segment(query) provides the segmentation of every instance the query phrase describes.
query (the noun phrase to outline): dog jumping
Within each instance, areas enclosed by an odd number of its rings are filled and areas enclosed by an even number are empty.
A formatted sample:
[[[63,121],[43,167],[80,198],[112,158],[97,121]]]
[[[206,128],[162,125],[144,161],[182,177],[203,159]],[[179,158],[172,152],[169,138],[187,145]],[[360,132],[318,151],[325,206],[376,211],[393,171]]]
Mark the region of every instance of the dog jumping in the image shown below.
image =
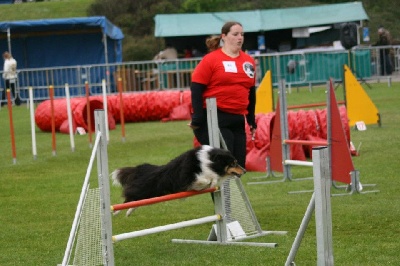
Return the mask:
[[[122,195],[124,199],[124,203],[134,201],[161,196],[174,193],[193,190],[198,191],[219,186],[228,178],[234,176],[241,177],[246,171],[242,166],[238,165],[237,161],[229,151],[212,147],[205,144],[194,149],[187,151],[164,165],[159,166],[146,163],[133,167],[125,167],[117,169],[111,174],[113,184],[122,186]],[[127,213],[127,216],[134,210],[130,209]]]

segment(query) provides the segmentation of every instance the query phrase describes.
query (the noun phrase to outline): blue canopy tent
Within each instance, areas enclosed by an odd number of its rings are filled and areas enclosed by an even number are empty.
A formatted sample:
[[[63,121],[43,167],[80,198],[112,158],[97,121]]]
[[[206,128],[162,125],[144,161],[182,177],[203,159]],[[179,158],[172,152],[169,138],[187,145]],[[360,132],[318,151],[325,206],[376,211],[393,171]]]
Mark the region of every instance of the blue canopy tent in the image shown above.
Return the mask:
[[[85,18],[75,18],[53,19],[33,20],[6,22],[0,22],[0,32],[5,33],[0,35],[0,47],[1,51],[10,50],[18,63],[18,68],[36,68],[60,66],[70,66],[75,65],[113,63],[122,61],[122,42],[123,36],[122,31],[111,23],[104,17],[87,17]]]
[[[38,69],[60,67],[65,67],[100,64],[107,64],[106,68],[101,68],[101,73],[89,68],[89,73],[82,74],[78,68],[73,67],[67,72],[61,71],[55,75],[28,76],[35,72],[27,71],[25,75],[19,75],[18,83],[20,88],[26,88],[31,86],[37,89],[43,88],[42,93],[46,98],[48,85],[53,85],[56,89],[56,96],[63,96],[64,92],[62,88],[65,83],[74,84],[82,84],[90,77],[90,82],[99,84],[106,77],[109,85],[113,77],[105,73],[112,73],[108,64],[122,62],[122,40],[124,36],[121,30],[104,17],[71,18],[0,22],[0,51],[10,51],[18,63],[18,69]],[[20,90],[20,94],[26,97],[26,90]],[[71,91],[72,95],[79,94],[78,91]],[[40,91],[36,90],[35,95]]]

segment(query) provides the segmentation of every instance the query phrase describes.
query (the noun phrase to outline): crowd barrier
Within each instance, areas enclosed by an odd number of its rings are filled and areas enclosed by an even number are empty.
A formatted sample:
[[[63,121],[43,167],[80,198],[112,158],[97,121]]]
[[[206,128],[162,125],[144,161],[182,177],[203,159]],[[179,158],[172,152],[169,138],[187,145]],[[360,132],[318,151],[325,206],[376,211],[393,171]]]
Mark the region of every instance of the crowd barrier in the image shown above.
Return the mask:
[[[67,82],[70,88],[71,96],[85,96],[85,82],[89,82],[91,95],[101,94],[102,79],[107,80],[107,93],[114,93],[118,91],[118,78],[122,79],[122,90],[129,92],[170,89],[186,89],[190,87],[192,73],[201,58],[187,58],[183,59],[148,61],[126,62],[121,63],[43,68],[27,69],[19,69],[17,85],[21,99],[26,101],[29,97],[29,86],[34,89],[33,93],[35,102],[50,98],[48,89],[51,84],[54,88],[54,98],[66,97],[64,87]],[[358,79],[366,80],[386,78],[390,75],[395,76],[400,72],[400,46],[380,46],[358,47],[348,51],[323,48],[311,50],[297,50],[281,53],[270,53],[253,55],[257,64],[257,84],[259,84],[268,70],[275,74],[272,77],[272,83],[276,87],[280,79],[285,79],[288,86],[310,86],[323,83],[330,78],[336,81],[343,81],[343,64],[349,65]],[[384,57],[379,56],[387,49],[390,51],[389,55]],[[0,94],[5,93],[4,82],[0,86]]]

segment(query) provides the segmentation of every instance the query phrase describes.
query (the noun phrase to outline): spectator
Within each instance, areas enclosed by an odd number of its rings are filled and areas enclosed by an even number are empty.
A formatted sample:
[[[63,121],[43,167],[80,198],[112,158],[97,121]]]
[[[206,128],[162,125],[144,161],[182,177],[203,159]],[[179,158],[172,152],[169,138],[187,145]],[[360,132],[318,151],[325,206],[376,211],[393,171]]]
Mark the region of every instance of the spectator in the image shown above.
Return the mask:
[[[390,55],[390,49],[388,48],[384,48],[380,47],[379,50],[380,69],[380,73],[382,76],[387,75],[391,75],[392,73],[392,65]],[[375,45],[376,46],[386,46],[391,45],[391,39],[389,31],[384,28],[384,27],[380,26],[378,29],[378,40]]]
[[[189,58],[193,57],[192,50],[190,47],[186,47],[184,50],[184,58]]]
[[[153,59],[154,60],[171,59],[176,59],[178,58],[178,54],[176,49],[175,48],[170,46],[171,45],[167,45],[165,49],[164,50],[159,52]]]
[[[3,53],[4,64],[3,71],[3,78],[5,81],[5,89],[11,89],[11,92],[13,98],[14,96],[14,101],[16,105],[20,105],[20,100],[17,90],[16,92],[17,76],[17,63],[10,53],[6,51],[6,52]],[[4,91],[2,95],[2,104],[6,104],[6,91]]]

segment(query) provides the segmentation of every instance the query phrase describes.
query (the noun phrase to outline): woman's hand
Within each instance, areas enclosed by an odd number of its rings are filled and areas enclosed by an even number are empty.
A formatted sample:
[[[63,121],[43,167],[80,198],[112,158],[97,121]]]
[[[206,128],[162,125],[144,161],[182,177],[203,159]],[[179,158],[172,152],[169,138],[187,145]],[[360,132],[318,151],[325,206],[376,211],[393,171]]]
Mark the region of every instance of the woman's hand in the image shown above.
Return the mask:
[[[251,127],[250,130],[252,138],[252,141],[256,140],[255,139],[256,128]]]
[[[195,126],[190,123],[186,125],[188,126],[193,130],[200,128],[198,127],[200,126]]]

